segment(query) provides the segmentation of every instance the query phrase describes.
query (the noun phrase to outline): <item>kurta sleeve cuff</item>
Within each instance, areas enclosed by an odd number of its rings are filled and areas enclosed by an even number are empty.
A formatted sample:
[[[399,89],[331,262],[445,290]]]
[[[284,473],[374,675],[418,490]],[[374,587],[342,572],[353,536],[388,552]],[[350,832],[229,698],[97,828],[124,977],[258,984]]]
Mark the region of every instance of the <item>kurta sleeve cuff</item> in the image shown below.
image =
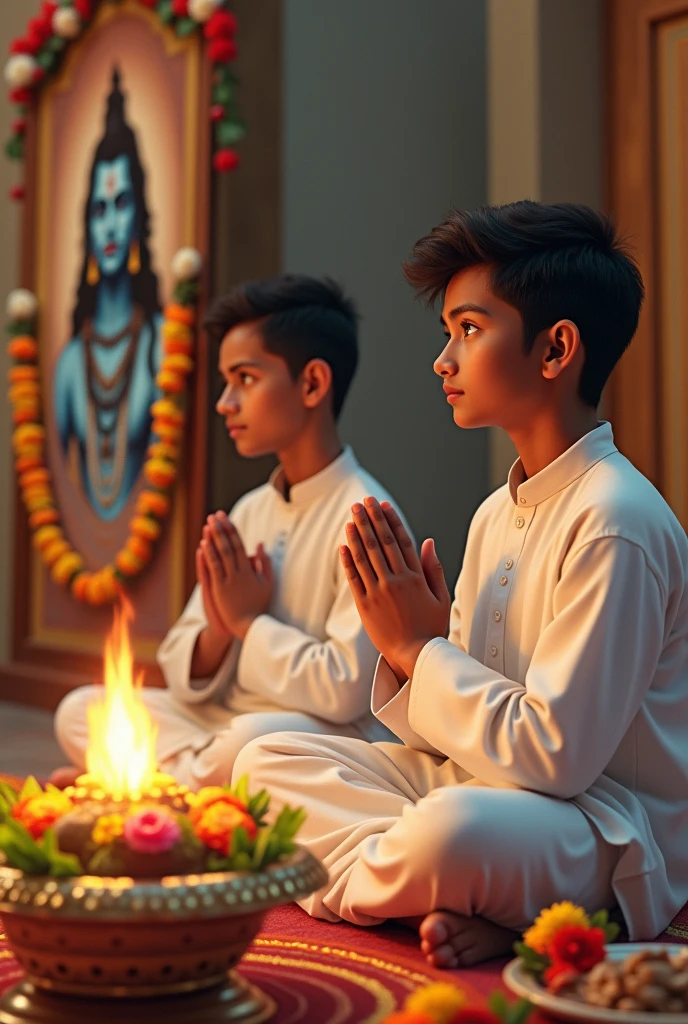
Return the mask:
[[[179,701],[189,704],[199,704],[215,697],[222,688],[228,684],[237,654],[237,642],[230,645],[220,665],[212,677],[193,680],[197,685],[192,688],[190,672],[193,653],[198,637],[205,627],[203,621],[186,625],[184,630],[160,648],[157,660],[162,670],[169,689]]]
[[[382,655],[378,662],[374,679],[371,700],[371,709],[376,718],[390,729],[407,747],[438,756],[444,756],[411,727],[409,720],[409,703],[412,689],[411,682],[407,681],[400,688],[396,676]]]

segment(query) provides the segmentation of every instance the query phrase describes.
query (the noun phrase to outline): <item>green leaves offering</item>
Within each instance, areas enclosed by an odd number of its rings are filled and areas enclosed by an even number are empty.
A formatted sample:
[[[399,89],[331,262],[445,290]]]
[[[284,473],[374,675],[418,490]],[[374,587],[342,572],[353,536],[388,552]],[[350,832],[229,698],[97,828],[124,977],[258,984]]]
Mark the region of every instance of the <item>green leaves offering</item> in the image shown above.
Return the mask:
[[[489,997],[488,1004],[490,1010],[506,1024],[523,1024],[533,1010],[533,1006],[528,1000],[520,999],[514,1003],[509,1003],[502,991],[496,991]]]
[[[539,953],[521,941],[517,941],[513,946],[514,952],[523,960],[524,968],[528,971],[539,975],[550,965],[550,961],[548,957]]]
[[[4,853],[7,864],[28,874],[48,874],[58,878],[82,873],[79,860],[74,855],[62,853],[57,846],[53,830],[49,828],[39,840],[35,840],[24,826],[12,818],[11,813],[14,805],[28,798],[42,795],[44,791],[34,777],[29,777],[18,794],[8,783],[0,782],[0,850]],[[55,787],[48,783],[45,793],[60,793]]]
[[[620,929],[619,925],[613,922],[609,922],[608,910],[600,910],[590,917],[590,927],[601,928],[605,934],[605,941],[608,943],[613,942],[619,934]]]

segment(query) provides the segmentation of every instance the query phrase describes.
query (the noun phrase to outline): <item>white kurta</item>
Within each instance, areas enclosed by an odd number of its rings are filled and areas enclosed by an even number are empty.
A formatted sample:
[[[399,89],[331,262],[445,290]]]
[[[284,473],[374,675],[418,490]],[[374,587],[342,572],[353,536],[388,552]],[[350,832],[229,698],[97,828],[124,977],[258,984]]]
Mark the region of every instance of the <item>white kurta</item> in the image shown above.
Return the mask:
[[[658,492],[615,448],[610,425],[603,423],[528,481],[519,461],[512,468],[508,484],[489,497],[474,516],[453,606],[449,640],[434,638],[421,652],[412,679],[401,687],[383,660],[373,688],[373,711],[409,747],[403,753],[379,743],[369,759],[363,744],[283,736],[249,746],[238,767],[251,772],[256,784],[276,786],[287,800],[304,802],[310,811],[309,840],[328,865],[332,884],[308,906],[313,913],[370,923],[376,917],[421,912],[440,906],[483,914],[511,927],[524,927],[551,898],[601,898],[610,883],[634,939],[658,935],[688,898],[688,543],[684,531]],[[444,838],[453,851],[454,875],[429,887],[407,862],[400,873],[398,856],[406,838],[407,859],[419,828],[430,836],[438,866],[445,859]],[[508,870],[515,834],[487,817],[495,812],[520,833],[521,879]],[[448,794],[441,800],[438,787],[478,787],[454,800],[454,824],[447,835]],[[379,792],[376,806],[362,803],[361,785]],[[468,828],[471,864],[463,872],[462,850]],[[499,893],[501,877],[510,880],[508,907]],[[421,910],[410,896],[414,888],[428,897]],[[360,780],[347,786],[355,769],[341,766],[358,761]],[[432,806],[443,814],[433,833]],[[537,861],[537,849],[546,851],[548,864]]]
[[[393,738],[388,729],[373,717],[370,706],[372,682],[378,655],[362,626],[339,559],[338,546],[345,542],[345,526],[352,504],[370,494],[391,501],[388,492],[358,464],[349,448],[320,473],[292,487],[287,501],[283,496],[279,469],[267,484],[242,497],[230,514],[250,554],[262,542],[274,565],[275,586],[269,610],[254,621],[242,643],[234,641],[213,678],[190,680],[191,659],[198,636],[207,624],[200,586],[196,586],[184,611],[161,645],[157,656],[169,689],[144,689],[144,698],[159,727],[158,758],[183,781],[196,786],[230,778],[235,753],[249,740],[273,731],[289,729],[363,737],[370,740]],[[87,741],[86,706],[99,689],[88,686],[68,695],[57,710],[56,731],[64,750],[77,765],[82,765]]]

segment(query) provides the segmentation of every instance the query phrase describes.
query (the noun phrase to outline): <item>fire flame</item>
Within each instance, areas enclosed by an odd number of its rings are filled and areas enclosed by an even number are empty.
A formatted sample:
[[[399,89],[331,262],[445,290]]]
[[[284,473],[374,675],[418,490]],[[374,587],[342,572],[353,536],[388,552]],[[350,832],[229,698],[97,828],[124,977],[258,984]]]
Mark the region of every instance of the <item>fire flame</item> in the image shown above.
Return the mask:
[[[121,608],[115,608],[113,629],[106,639],[104,657],[104,695],[88,707],[89,743],[86,755],[87,774],[107,794],[118,800],[137,797],[149,789],[156,772],[155,745],[158,732],[140,696],[143,674],[133,680],[133,657],[129,634],[129,622],[134,619],[133,607],[120,592]]]

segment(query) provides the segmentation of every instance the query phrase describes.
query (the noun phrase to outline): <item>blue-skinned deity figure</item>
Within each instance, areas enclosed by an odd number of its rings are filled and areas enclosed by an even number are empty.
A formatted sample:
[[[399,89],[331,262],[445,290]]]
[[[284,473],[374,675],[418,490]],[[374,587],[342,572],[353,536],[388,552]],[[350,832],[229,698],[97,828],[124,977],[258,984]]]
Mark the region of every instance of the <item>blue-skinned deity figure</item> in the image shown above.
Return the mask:
[[[73,318],[72,337],[58,357],[53,390],[55,417],[62,448],[66,456],[71,442],[76,442],[82,485],[94,511],[104,521],[118,518],[142,470],[151,433],[151,405],[159,395],[155,382],[161,358],[161,319],[157,277],[152,270],[149,247],[149,216],[145,199],[145,178],[132,128],[126,122],[119,72],[115,69],[107,105],[105,132],[94,153],[84,214],[84,253]]]

